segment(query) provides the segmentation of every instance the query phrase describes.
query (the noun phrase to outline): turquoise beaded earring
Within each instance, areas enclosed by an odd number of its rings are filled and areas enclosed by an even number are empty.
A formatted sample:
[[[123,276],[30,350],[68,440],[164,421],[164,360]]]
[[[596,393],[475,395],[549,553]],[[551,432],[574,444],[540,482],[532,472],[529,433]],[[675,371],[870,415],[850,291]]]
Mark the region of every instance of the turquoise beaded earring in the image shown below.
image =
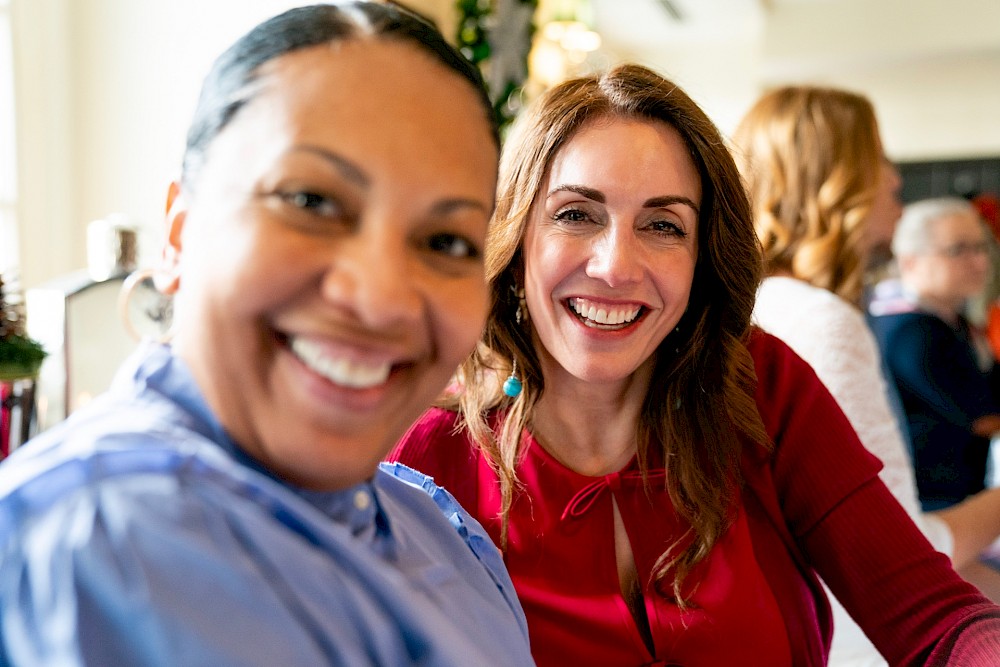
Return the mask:
[[[516,376],[516,358],[513,362],[511,374],[505,381],[503,384],[503,391],[506,396],[513,398],[517,397],[521,392],[523,387],[521,381]]]
[[[516,375],[517,367],[517,362],[514,358],[511,374],[505,381],[502,388],[505,395],[512,398],[516,398],[522,391],[523,385]],[[528,317],[524,292],[523,288],[519,289],[512,285],[511,288],[518,300],[518,302],[515,312],[515,321],[519,325],[527,321]]]

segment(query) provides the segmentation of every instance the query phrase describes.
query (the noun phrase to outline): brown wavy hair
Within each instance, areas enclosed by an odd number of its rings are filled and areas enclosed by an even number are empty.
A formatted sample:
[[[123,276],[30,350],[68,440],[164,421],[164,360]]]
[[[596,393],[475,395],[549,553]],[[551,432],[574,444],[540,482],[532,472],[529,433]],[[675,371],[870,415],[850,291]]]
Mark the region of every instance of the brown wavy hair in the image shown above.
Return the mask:
[[[514,289],[524,278],[522,244],[531,211],[554,155],[578,130],[597,119],[618,118],[668,124],[681,134],[700,175],[703,193],[698,224],[698,254],[689,306],[677,329],[660,344],[637,431],[638,464],[645,475],[651,446],[658,446],[667,470],[665,486],[678,513],[688,521],[691,530],[663,553],[654,572],[656,590],[684,604],[679,588],[685,576],[701,561],[728,527],[740,490],[739,457],[746,440],[769,446],[753,396],[755,377],[752,360],[744,344],[763,264],[747,198],[735,164],[718,131],[701,109],[675,84],[639,65],[621,65],[602,75],[569,80],[543,94],[517,119],[506,141],[501,160],[497,205],[486,244],[485,261],[492,305],[481,344],[459,370],[460,390],[448,406],[459,409],[463,424],[494,467],[500,481],[502,546],[506,546],[508,516],[518,485],[516,469],[535,406],[545,387],[530,327],[515,320],[518,302]],[[510,371],[514,359],[524,388],[513,400],[500,392],[500,382]]]
[[[784,273],[830,291],[855,304],[862,294],[865,259],[862,255],[864,224],[876,196],[882,157],[877,123],[873,106],[864,96],[843,90],[810,86],[787,86],[766,93],[748,112],[734,132],[735,152],[750,193],[758,237],[763,245],[767,274]]]

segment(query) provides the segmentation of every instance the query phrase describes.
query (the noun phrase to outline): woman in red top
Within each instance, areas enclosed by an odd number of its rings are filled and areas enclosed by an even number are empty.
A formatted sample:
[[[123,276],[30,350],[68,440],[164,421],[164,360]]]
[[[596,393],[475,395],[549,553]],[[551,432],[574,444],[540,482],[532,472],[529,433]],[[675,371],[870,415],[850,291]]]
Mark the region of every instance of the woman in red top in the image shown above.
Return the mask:
[[[498,203],[485,255],[493,306],[479,351],[462,366],[460,388],[450,408],[428,412],[401,443],[394,457],[430,473],[482,521],[500,545],[529,621],[534,656],[539,664],[822,665],[827,657],[830,612],[815,573],[819,573],[893,664],[994,665],[1000,658],[1000,611],[954,574],[944,556],[932,550],[877,478],[878,462],[864,451],[843,415],[807,365],[773,338],[750,330],[750,315],[762,265],[746,193],[722,138],[703,112],[676,85],[641,67],[624,65],[600,77],[572,80],[546,93],[515,123],[502,158]]]

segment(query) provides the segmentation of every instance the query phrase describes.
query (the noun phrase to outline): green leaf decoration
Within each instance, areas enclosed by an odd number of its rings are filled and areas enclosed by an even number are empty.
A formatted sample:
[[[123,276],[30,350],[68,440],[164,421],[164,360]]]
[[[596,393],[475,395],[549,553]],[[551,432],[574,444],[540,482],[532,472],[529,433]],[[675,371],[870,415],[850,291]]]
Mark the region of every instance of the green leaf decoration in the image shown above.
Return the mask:
[[[11,279],[0,274],[0,382],[36,376],[42,362],[47,355],[41,344],[28,337],[26,333],[26,323],[24,301],[19,291],[12,288]]]
[[[459,15],[456,34],[457,47],[466,58],[479,67],[489,90],[497,120],[503,134],[520,109],[522,90],[528,79],[528,57],[535,28],[533,19],[539,0],[456,0]]]
[[[25,336],[13,335],[5,338],[0,338],[0,380],[8,381],[37,375],[42,362],[47,355],[41,344]]]

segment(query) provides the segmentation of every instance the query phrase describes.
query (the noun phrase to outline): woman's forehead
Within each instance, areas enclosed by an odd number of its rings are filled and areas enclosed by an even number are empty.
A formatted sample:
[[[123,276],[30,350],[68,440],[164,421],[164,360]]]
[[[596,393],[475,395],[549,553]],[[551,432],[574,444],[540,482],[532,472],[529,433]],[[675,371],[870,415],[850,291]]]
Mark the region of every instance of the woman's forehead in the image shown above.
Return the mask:
[[[438,153],[451,154],[457,148],[488,153],[495,162],[495,154],[490,123],[472,84],[412,44],[397,40],[363,37],[296,50],[274,59],[262,68],[256,84],[259,88],[245,107],[265,107],[267,111],[254,114],[257,124],[278,123],[298,133],[327,137],[337,136],[337,141],[363,138],[366,142],[389,141],[423,142],[430,158]]]

